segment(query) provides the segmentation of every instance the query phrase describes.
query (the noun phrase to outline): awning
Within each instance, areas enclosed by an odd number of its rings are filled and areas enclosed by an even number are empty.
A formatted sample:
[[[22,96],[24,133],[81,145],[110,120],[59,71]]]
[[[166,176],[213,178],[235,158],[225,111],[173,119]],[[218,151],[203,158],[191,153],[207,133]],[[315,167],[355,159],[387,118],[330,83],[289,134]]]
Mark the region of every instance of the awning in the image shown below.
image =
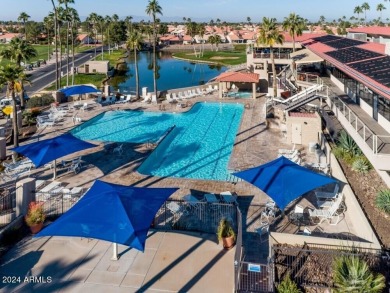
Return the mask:
[[[292,57],[296,64],[307,64],[319,62],[323,62],[325,60],[323,59],[308,49],[303,49],[290,54],[291,57],[291,59]]]

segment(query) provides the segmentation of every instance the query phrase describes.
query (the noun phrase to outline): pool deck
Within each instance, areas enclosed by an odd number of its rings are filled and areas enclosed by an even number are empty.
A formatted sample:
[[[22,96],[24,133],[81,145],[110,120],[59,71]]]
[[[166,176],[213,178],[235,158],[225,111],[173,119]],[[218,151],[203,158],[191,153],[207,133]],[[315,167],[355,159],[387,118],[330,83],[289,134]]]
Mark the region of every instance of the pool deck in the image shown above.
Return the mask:
[[[171,197],[178,198],[190,193],[200,197],[206,193],[219,193],[223,191],[235,192],[239,195],[238,202],[243,215],[243,243],[247,260],[257,262],[264,261],[268,255],[268,243],[260,243],[260,239],[256,231],[259,226],[261,212],[269,197],[259,189],[246,182],[233,183],[229,182],[146,176],[135,171],[147,156],[152,152],[153,148],[147,145],[126,144],[124,153],[120,157],[105,153],[102,145],[95,149],[88,150],[69,156],[71,158],[82,155],[83,167],[80,173],[76,175],[59,170],[57,180],[67,184],[67,188],[77,186],[90,187],[97,178],[113,183],[143,187],[176,187],[181,188]],[[278,129],[266,128],[264,106],[265,98],[261,97],[255,100],[243,99],[226,99],[220,100],[216,94],[204,97],[192,99],[187,102],[193,103],[200,101],[235,103],[244,103],[245,111],[235,140],[234,147],[229,164],[229,169],[236,170],[242,170],[262,164],[277,158],[279,148],[292,149],[291,145],[287,144],[282,134]],[[198,272],[190,272],[196,275],[197,292],[203,291],[218,292],[231,292],[232,284],[228,284],[230,290],[210,290],[209,286],[219,280],[233,280],[233,252],[226,253],[220,260],[225,264],[223,271],[230,270],[225,278],[221,278],[218,274],[222,271],[214,266],[210,267],[211,261],[221,258],[221,248],[215,245],[215,235],[204,235],[188,236],[199,242],[213,242],[209,248],[212,253],[208,254]],[[128,282],[139,282],[129,287],[139,288],[145,284],[145,280],[154,280],[155,283],[145,291],[152,292],[154,288],[168,292],[176,292],[179,287],[159,287],[155,284],[172,281],[172,278],[162,278],[163,266],[166,255],[175,259],[183,258],[184,250],[188,249],[192,251],[193,247],[183,245],[183,250],[178,249],[176,244],[187,241],[184,235],[179,237],[176,233],[162,233],[172,245],[165,244],[167,248],[166,252],[159,258],[162,262],[152,265],[161,269],[154,274],[161,278],[149,276],[136,276]],[[118,292],[122,292],[121,285],[113,284],[107,279],[107,284],[103,284],[105,278],[99,278],[99,267],[86,269],[98,272],[92,274],[94,278],[87,277],[85,271],[81,270],[76,275],[79,281],[73,282],[71,277],[64,281],[69,287],[65,287],[64,292],[69,288],[74,288],[74,292],[88,291],[101,292],[114,288]],[[121,104],[103,107],[97,104],[89,111],[76,113],[84,120],[88,120],[104,111],[122,109],[133,109],[149,111],[161,111],[161,105],[165,106],[165,112],[181,112],[189,110],[189,107],[180,108],[175,105],[166,103],[155,105],[138,102],[127,104]],[[356,234],[351,216],[347,214],[337,226],[331,226],[326,223],[321,224],[321,229],[330,233],[336,231]],[[64,122],[39,134],[39,139],[45,139],[67,131],[74,127],[72,117],[75,112],[66,117]],[[184,274],[180,284],[181,288],[192,289],[185,286],[194,282],[187,278],[189,272],[177,266],[173,271],[178,275]],[[52,179],[52,170],[38,168],[33,175],[39,179]],[[190,252],[180,264],[187,268],[193,266],[199,256]],[[278,223],[275,229],[289,233],[296,233],[297,227],[293,227],[285,223]],[[96,246],[105,247],[104,254],[106,270],[110,270],[109,254],[105,242],[97,241]],[[302,148],[301,152],[304,163],[316,162],[315,156]],[[86,255],[90,256],[92,262],[99,262],[102,256],[97,253],[93,252],[92,248],[87,248]],[[70,241],[67,245],[88,246],[85,239],[81,244],[75,239]],[[62,254],[58,254],[52,262],[61,262]],[[151,264],[149,259],[145,264],[138,264],[142,266]],[[310,200],[310,196],[302,200]],[[48,258],[53,257],[49,254]],[[129,254],[134,257],[133,253]]]

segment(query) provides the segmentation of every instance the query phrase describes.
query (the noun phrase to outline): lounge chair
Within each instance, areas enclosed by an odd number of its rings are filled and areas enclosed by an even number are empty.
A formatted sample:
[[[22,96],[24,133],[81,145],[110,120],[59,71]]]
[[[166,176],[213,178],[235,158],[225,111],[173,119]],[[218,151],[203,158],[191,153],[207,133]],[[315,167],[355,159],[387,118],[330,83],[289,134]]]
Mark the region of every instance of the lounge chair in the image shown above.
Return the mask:
[[[199,88],[196,88],[196,92],[198,95],[199,96],[203,96],[204,95],[203,91]]]
[[[68,171],[69,172],[73,172],[75,174],[79,173],[81,169],[81,163],[77,162],[75,163],[73,163],[69,166]]]
[[[296,151],[295,147],[296,149],[296,145],[294,144],[292,149],[279,149],[278,152],[280,155],[284,155],[284,154],[288,155],[294,153]]]
[[[151,103],[156,104],[157,104],[157,97],[154,93],[151,97]]]
[[[260,241],[261,243],[266,241],[268,237],[269,231],[269,223],[267,222],[260,222],[260,227],[256,229],[256,231],[259,235],[260,237]]]
[[[84,111],[92,109],[92,104],[84,103],[81,109],[83,110],[81,111]]]
[[[338,196],[339,190],[339,185],[340,184],[336,183],[333,191],[329,192],[317,191],[315,191],[315,196],[316,194],[317,199],[334,199]]]
[[[338,212],[342,203],[342,196],[339,196],[336,200],[332,202],[331,206],[327,209],[309,209],[309,214],[312,219],[314,217],[320,219],[319,225],[320,224],[326,220],[331,225],[336,225],[339,223],[340,215]],[[332,219],[335,217],[337,218],[335,223],[332,223]]]
[[[229,191],[223,191],[225,192],[221,192],[220,195],[222,199],[223,202],[228,203],[238,204],[237,201],[237,196],[233,194]]]
[[[199,204],[200,206],[201,201],[199,200],[194,196],[190,194],[183,196],[183,198],[182,198],[189,206],[191,211],[194,211],[199,209]]]
[[[170,212],[174,215],[179,215],[179,216],[183,215],[187,215],[188,213],[188,212],[183,206],[178,204],[177,202],[171,201],[170,202],[166,204],[166,206]]]
[[[207,194],[204,194],[204,200],[208,203],[212,204],[219,203],[219,201],[216,196],[215,194],[210,194],[211,193]]]
[[[333,205],[334,201],[334,200],[338,200],[339,197],[343,198],[343,193],[339,193],[341,194],[337,194],[337,195],[334,199],[328,200],[326,199],[322,200],[318,200],[317,198],[317,206],[322,209],[326,209],[331,207]],[[341,200],[342,202],[342,199]]]
[[[118,101],[115,102],[115,104],[121,104],[126,102],[125,97],[122,95],[121,95]]]

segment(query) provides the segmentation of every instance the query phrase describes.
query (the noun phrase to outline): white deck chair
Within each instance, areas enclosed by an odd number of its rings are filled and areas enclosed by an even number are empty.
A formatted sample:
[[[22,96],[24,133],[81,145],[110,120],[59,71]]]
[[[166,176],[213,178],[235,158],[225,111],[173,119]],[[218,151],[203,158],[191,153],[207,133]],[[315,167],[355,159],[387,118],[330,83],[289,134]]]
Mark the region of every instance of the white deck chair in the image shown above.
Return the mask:
[[[166,206],[170,212],[174,215],[187,215],[188,213],[188,211],[176,202],[172,201],[170,201],[170,202],[166,204]]]
[[[315,196],[316,194],[317,199],[334,199],[338,196],[339,190],[339,184],[336,183],[333,191],[329,192],[317,191],[315,191]]]
[[[279,149],[278,152],[280,155],[288,154],[287,155],[294,153],[296,150],[296,144],[294,144],[292,148],[293,149]]]
[[[227,203],[231,203],[238,204],[237,201],[237,196],[232,194],[230,191],[223,191],[225,192],[221,192],[220,195],[223,201],[223,202]]]
[[[171,96],[171,93],[167,93],[166,95],[166,99],[168,102],[169,103],[173,103],[174,101]]]
[[[154,93],[151,97],[151,101],[153,104],[157,104],[157,97]]]
[[[331,225],[336,225],[338,224],[340,219],[340,213],[339,215],[338,211],[340,208],[342,201],[342,196],[339,196],[336,201],[333,201],[331,206],[327,209],[309,209],[309,213],[310,217],[315,217],[319,219],[320,219],[319,225],[320,224],[326,220]],[[332,220],[335,216],[336,218],[336,222],[332,224]]]

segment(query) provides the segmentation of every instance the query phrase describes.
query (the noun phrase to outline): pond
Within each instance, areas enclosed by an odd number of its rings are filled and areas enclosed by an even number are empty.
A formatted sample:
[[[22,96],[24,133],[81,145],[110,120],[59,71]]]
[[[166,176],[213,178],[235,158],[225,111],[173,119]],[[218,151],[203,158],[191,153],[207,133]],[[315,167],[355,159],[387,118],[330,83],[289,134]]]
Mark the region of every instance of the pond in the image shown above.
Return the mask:
[[[213,65],[201,63],[194,63],[182,60],[172,58],[172,54],[167,52],[158,52],[157,66],[158,70],[157,89],[161,91],[177,88],[181,88],[195,86],[204,84],[221,73],[226,71],[226,67],[218,65]],[[138,61],[138,66],[140,89],[141,92],[142,87],[147,87],[149,91],[153,91],[153,73],[152,52],[140,52],[137,57]],[[126,61],[127,65],[127,71],[126,76],[117,76],[111,80],[111,84],[117,89],[119,88],[121,92],[134,92],[136,87],[135,76],[135,70],[134,55],[130,54]]]

